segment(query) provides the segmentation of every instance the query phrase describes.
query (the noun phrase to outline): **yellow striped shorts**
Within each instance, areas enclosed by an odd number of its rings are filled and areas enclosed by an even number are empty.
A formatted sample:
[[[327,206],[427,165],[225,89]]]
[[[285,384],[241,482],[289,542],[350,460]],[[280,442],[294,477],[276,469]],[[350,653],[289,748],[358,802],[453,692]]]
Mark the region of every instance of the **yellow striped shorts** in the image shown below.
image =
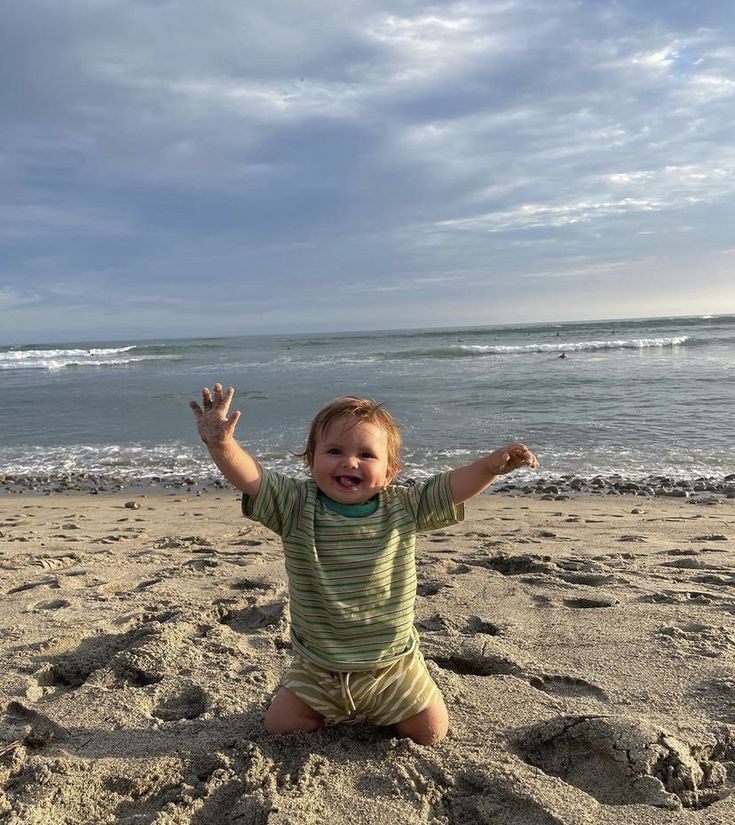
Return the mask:
[[[295,650],[293,661],[282,682],[284,686],[321,715],[329,725],[342,722],[365,720],[375,725],[384,726],[398,723],[428,708],[442,698],[439,690],[427,669],[423,656],[417,645],[412,652],[386,667],[367,671],[336,672],[324,669]]]

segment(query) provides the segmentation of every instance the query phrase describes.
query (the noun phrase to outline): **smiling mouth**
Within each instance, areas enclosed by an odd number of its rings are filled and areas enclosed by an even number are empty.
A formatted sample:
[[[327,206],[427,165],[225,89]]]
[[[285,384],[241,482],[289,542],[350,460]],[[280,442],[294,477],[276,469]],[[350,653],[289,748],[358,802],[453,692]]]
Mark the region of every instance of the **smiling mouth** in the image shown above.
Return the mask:
[[[335,479],[339,486],[345,489],[354,489],[358,487],[361,482],[361,479],[355,476],[346,476],[342,475],[344,476],[339,476]]]

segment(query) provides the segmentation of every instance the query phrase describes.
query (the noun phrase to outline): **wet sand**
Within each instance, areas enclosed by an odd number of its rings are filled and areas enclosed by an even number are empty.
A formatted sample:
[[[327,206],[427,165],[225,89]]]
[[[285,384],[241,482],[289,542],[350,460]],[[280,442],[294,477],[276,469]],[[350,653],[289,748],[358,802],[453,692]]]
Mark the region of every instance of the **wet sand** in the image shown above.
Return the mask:
[[[362,724],[334,727],[310,735],[268,736],[261,728],[266,707],[289,660],[286,586],[278,537],[240,516],[236,494],[224,489],[203,494],[0,496],[0,823],[58,825],[63,823],[335,825],[348,822],[530,825],[735,823],[735,587],[735,503],[728,499],[704,507],[675,499],[585,496],[560,500],[490,495],[470,502],[465,523],[418,538],[419,580],[416,619],[428,665],[444,694],[450,713],[450,735],[438,748],[422,747]]]

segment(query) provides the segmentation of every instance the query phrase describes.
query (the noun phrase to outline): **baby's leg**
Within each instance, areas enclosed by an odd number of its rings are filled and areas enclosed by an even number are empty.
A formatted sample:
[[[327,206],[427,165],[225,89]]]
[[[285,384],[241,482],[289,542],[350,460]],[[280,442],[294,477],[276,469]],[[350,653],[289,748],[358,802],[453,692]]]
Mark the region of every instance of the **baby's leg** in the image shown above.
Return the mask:
[[[448,730],[448,713],[444,702],[440,695],[437,702],[415,715],[396,723],[394,727],[399,735],[410,738],[419,745],[436,745],[444,739]]]
[[[276,733],[283,734],[301,731],[317,731],[323,724],[324,718],[287,688],[281,687],[271,703],[265,718],[265,728],[268,733]]]

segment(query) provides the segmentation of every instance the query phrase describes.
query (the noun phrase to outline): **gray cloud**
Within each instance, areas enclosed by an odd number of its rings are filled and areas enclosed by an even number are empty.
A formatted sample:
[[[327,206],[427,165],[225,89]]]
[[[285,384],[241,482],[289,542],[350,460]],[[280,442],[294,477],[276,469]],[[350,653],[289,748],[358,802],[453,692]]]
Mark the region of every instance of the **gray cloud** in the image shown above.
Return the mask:
[[[579,2],[572,0],[418,3],[332,2],[134,2],[130,0],[29,0],[0,11],[0,220],[2,340],[23,340],[33,319],[50,337],[190,334],[211,294],[212,319],[224,332],[301,327],[339,328],[348,306],[350,327],[495,322],[632,314],[665,314],[709,299],[717,311],[735,311],[735,290],[720,274],[732,258],[727,221],[735,196],[731,115],[735,94],[734,10],[725,2]],[[627,282],[637,299],[632,306],[618,286]],[[692,293],[691,265],[697,268],[697,296]]]

